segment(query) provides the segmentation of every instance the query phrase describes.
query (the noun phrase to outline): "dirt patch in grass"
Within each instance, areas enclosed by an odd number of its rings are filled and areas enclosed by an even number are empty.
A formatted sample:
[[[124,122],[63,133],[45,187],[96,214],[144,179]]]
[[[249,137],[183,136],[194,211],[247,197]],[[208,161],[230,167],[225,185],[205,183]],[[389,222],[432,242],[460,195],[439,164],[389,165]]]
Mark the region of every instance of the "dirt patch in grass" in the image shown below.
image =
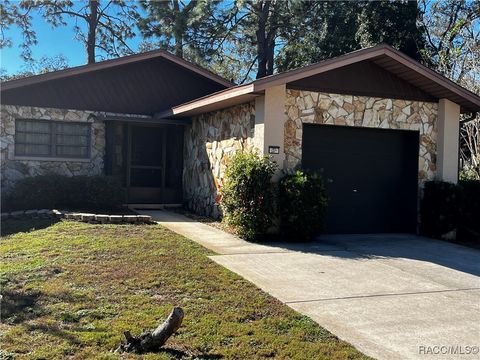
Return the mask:
[[[167,316],[173,305],[182,306],[186,314],[183,325],[160,354],[128,355],[121,357],[131,359],[256,359],[265,358],[288,359],[356,359],[365,358],[357,350],[334,336],[306,317],[300,315],[246,281],[208,259],[209,251],[190,241],[158,225],[143,226],[121,225],[99,225],[62,221],[45,228],[6,236],[0,240],[2,293],[4,297],[2,307],[1,341],[3,355],[14,354],[16,359],[56,359],[60,358],[83,359],[116,359],[120,356],[111,352],[120,343],[124,330],[130,330],[135,334],[154,327]]]

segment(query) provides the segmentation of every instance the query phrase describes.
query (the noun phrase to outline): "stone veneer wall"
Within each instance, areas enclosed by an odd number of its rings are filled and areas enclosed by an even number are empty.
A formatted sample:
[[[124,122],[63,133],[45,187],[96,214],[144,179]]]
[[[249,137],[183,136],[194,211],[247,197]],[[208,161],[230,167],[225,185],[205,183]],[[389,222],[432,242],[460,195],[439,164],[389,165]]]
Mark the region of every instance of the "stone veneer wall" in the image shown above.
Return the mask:
[[[0,112],[1,119],[0,132],[1,143],[0,147],[1,165],[1,177],[2,189],[8,189],[16,181],[25,177],[53,173],[70,176],[77,175],[95,175],[103,173],[105,146],[105,128],[104,123],[96,120],[96,113],[89,111],[68,110],[64,109],[44,108],[24,106],[0,105]],[[90,159],[85,159],[77,160],[73,159],[63,160],[59,159],[45,160],[39,160],[32,157],[26,160],[15,159],[14,145],[15,125],[15,118],[34,119],[38,119],[92,123],[91,136],[91,152]]]
[[[187,208],[197,213],[217,218],[221,215],[218,206],[217,188],[222,186],[227,162],[229,157],[238,151],[249,151],[254,148],[253,141],[255,122],[255,104],[251,102],[226,109],[199,115],[192,119],[192,125],[187,128],[185,132],[183,185],[184,199]]]
[[[286,170],[292,170],[300,164],[302,155],[302,123],[330,124],[342,126],[355,126],[390,129],[416,130],[420,132],[419,167],[419,181],[434,180],[436,172],[436,152],[437,130],[436,124],[438,108],[437,103],[379,98],[373,97],[342,95],[293,90],[287,89],[286,114],[284,144],[286,158],[285,165]]]

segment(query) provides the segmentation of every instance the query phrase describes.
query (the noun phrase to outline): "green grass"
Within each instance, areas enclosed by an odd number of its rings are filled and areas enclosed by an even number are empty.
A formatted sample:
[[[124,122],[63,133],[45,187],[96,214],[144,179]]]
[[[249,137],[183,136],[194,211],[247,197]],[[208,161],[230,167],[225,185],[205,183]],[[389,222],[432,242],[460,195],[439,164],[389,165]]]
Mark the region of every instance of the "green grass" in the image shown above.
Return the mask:
[[[14,353],[16,359],[56,359],[60,358],[81,359],[115,359],[121,357],[111,352],[122,340],[124,330],[130,330],[134,334],[157,326],[168,314],[174,305],[182,306],[186,314],[182,328],[166,343],[166,349],[157,354],[125,355],[121,358],[137,359],[249,359],[266,358],[289,359],[356,359],[365,357],[351,346],[335,337],[308,318],[300,315],[235,274],[219,266],[207,258],[209,251],[187,239],[160,226],[96,225],[63,221],[53,224],[9,220],[1,225],[5,237],[0,240],[2,303],[1,346],[0,359]]]

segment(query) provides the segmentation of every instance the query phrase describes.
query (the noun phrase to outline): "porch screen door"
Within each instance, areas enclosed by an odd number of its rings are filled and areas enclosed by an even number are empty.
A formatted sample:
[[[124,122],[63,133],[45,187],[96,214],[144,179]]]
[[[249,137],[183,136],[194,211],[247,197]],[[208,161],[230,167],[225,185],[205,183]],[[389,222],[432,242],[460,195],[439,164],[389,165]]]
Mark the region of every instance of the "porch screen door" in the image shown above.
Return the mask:
[[[129,190],[129,202],[142,203],[159,203],[161,200],[161,189],[165,186],[164,182],[165,176],[165,159],[166,129],[162,127],[156,127],[132,126],[130,133],[130,162],[128,178]]]

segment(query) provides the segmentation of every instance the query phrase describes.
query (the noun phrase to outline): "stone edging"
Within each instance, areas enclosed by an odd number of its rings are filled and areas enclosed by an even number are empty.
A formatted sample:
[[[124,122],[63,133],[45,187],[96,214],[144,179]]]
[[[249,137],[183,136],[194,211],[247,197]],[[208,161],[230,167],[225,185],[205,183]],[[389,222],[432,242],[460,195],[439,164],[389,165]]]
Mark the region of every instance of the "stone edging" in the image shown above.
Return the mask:
[[[108,215],[104,214],[82,213],[72,212],[53,209],[54,210],[44,209],[38,210],[21,210],[8,213],[1,213],[1,220],[3,221],[10,218],[14,219],[31,218],[49,218],[64,219],[84,222],[88,223],[117,224],[150,224],[154,223],[149,215]]]

